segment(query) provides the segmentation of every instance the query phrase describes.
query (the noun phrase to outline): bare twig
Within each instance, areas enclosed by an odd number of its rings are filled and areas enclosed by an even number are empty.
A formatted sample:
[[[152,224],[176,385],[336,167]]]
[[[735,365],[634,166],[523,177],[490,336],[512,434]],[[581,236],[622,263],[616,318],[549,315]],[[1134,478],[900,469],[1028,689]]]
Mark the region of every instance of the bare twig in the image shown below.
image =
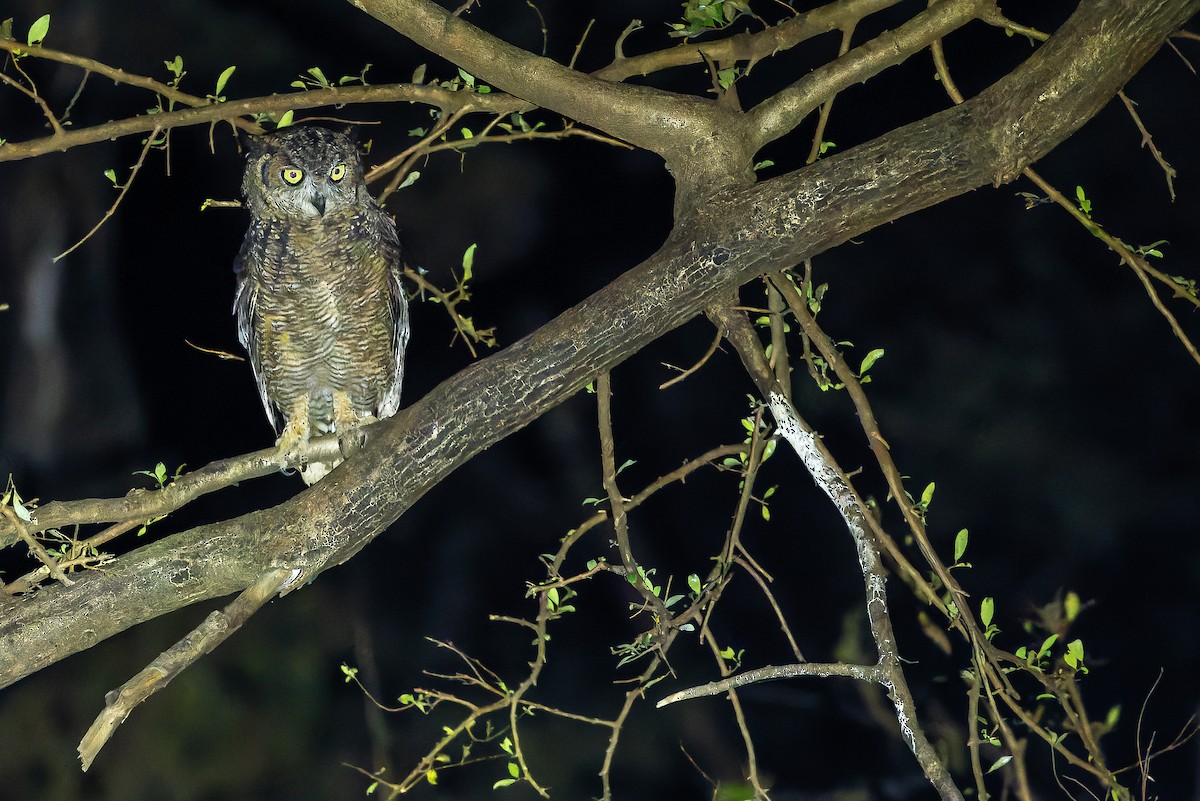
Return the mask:
[[[685,380],[703,367],[716,351],[720,344],[722,337],[718,331],[710,346],[698,361],[689,368],[681,370],[678,375],[659,385],[658,389],[662,390]],[[671,367],[671,365],[664,364],[664,366]]]
[[[90,727],[78,747],[83,771],[88,770],[99,751],[134,708],[168,684],[172,679],[228,638],[291,579],[293,571],[286,568],[278,568],[265,574],[244,591],[223,610],[214,611],[195,629],[169,649],[158,656],[143,670],[119,688],[107,694],[105,708]]]
[[[30,88],[0,71],[0,80],[18,90],[32,100],[39,108],[47,119],[55,135],[61,135],[64,131],[62,126],[42,97],[37,93],[36,88]],[[5,40],[0,40],[1,45]]]
[[[1166,160],[1162,153],[1154,143],[1151,135],[1136,111],[1134,102],[1121,90],[1118,95],[1142,136],[1141,145],[1149,149],[1153,157],[1163,171],[1171,199],[1174,201],[1176,197],[1173,185],[1173,179],[1179,174]]]
[[[647,75],[667,69],[701,63],[706,53],[709,58],[722,62],[747,61],[751,67],[758,61],[787,50],[824,33],[853,26],[864,17],[897,4],[899,0],[845,0],[830,3],[786,20],[762,31],[738,34],[714,41],[684,44],[636,56],[624,57],[622,44],[629,33],[640,28],[640,21],[634,21],[618,38],[613,63],[592,73],[595,77],[618,81],[637,75]]]
[[[131,169],[128,178],[121,186],[117,197],[95,225],[80,239],[64,251],[50,260],[56,263],[85,243],[111,218],[131,187],[145,161],[150,149],[154,146],[161,129],[156,126],[146,139],[137,159]]]
[[[595,23],[595,18],[591,18],[588,22],[585,29],[576,45],[568,65],[569,69],[574,69],[578,57],[587,38],[587,37]]]
[[[802,677],[846,677],[869,682],[882,683],[887,677],[880,665],[855,665],[843,663],[826,663],[802,662],[795,664],[764,667],[741,672],[720,680],[678,691],[658,701],[656,707],[661,708],[681,701],[720,694],[741,687],[768,681]]]

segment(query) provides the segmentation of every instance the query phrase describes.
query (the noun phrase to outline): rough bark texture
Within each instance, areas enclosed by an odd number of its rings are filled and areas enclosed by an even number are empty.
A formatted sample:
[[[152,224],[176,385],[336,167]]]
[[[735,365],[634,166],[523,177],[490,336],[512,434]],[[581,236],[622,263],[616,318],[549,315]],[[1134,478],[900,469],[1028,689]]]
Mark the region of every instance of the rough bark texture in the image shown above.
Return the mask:
[[[892,220],[981,186],[1013,179],[1022,167],[1040,158],[1089,119],[1200,5],[1200,0],[1085,0],[1070,20],[1020,68],[974,99],[807,168],[748,188],[716,194],[679,221],[672,236],[656,255],[524,339],[449,378],[427,396],[379,427],[363,452],[315,486],[275,508],[184,532],[127,554],[101,572],[87,573],[72,587],[52,586],[29,598],[0,601],[0,686],[6,685],[131,626],[189,604],[244,589],[272,565],[301,568],[304,581],[352,556],[455,468],[576,393],[594,377],[702,311],[705,306],[761,273],[787,267]]]

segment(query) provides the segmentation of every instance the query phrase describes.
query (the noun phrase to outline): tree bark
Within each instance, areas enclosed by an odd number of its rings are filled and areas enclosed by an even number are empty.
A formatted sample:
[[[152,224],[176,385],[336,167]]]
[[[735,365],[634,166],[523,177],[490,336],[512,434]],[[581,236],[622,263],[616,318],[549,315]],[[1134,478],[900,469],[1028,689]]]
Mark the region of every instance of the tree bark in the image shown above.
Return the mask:
[[[70,587],[53,585],[30,597],[0,601],[0,686],[4,686],[138,623],[192,603],[242,590],[272,566],[299,569],[301,583],[350,558],[460,465],[572,396],[590,381],[753,277],[792,265],[897,218],[984,185],[1006,183],[1086,123],[1155,52],[1166,37],[1200,8],[1200,0],[1084,0],[1074,15],[1018,69],[972,100],[798,171],[747,188],[718,191],[680,216],[673,234],[656,254],[583,302],[506,349],[459,372],[392,419],[379,425],[362,452],[317,484],[277,507],[186,531],[128,553],[100,571],[87,572]]]

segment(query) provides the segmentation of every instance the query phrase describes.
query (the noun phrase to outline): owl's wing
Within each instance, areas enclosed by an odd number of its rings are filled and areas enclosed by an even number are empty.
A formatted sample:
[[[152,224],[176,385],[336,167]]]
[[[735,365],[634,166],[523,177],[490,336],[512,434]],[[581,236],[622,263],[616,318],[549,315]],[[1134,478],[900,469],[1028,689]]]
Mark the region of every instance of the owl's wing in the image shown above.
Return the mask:
[[[378,417],[383,418],[390,417],[398,410],[403,378],[406,351],[410,330],[407,303],[402,282],[403,265],[400,246],[394,224],[386,212],[379,210],[379,227],[380,255],[387,265],[388,289],[392,318],[392,350],[395,358],[391,380],[379,402]]]
[[[234,302],[234,311],[237,323],[238,338],[248,355],[253,373],[268,420],[278,434],[281,428],[280,417],[273,403],[268,399],[261,359],[261,348],[256,336],[257,324],[257,297],[261,286],[253,276],[256,271],[252,262],[256,257],[249,232],[234,263],[234,270],[238,281]]]

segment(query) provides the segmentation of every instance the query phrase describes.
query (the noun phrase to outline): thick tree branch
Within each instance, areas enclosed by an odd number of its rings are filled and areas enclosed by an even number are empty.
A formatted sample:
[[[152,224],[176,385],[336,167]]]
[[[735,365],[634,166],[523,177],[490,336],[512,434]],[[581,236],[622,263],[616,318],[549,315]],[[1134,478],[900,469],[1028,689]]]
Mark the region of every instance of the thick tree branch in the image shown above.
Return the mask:
[[[442,56],[506,92],[579,121],[663,157],[677,176],[698,170],[706,172],[707,180],[726,184],[749,179],[752,154],[747,148],[739,113],[711,101],[655,89],[600,80],[504,42],[428,0],[350,0],[354,5],[423,47]],[[731,168],[738,171],[731,181]]]
[[[70,587],[52,586],[25,600],[0,600],[0,686],[8,684],[129,627],[191,603],[244,589],[274,565],[300,569],[305,580],[351,557],[457,467],[578,392],[600,372],[615,365],[751,278],[798,262],[899,217],[987,184],[1008,181],[1067,137],[1102,107],[1173,31],[1200,8],[1200,0],[1120,1],[1086,0],[1068,22],[1020,68],[972,100],[806,168],[744,190],[719,192],[684,220],[659,252],[591,297],[508,348],[465,369],[379,427],[378,436],[324,480],[278,507],[184,532],[129,553],[100,572],[88,572]]]

